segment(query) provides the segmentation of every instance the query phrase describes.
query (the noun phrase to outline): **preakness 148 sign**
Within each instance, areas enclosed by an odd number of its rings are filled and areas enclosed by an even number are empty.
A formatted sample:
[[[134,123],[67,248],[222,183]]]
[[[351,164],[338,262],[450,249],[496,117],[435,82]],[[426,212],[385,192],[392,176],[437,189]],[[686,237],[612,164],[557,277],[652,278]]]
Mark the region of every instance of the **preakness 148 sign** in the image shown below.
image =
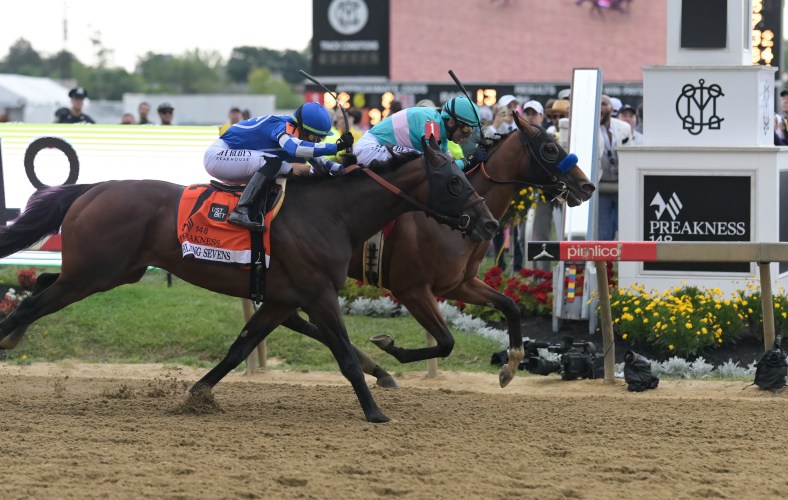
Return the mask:
[[[751,176],[686,176],[648,175],[644,177],[643,241],[702,241],[706,242],[751,241]],[[726,272],[749,273],[750,267],[748,263],[659,262],[645,262],[643,270],[666,271]]]

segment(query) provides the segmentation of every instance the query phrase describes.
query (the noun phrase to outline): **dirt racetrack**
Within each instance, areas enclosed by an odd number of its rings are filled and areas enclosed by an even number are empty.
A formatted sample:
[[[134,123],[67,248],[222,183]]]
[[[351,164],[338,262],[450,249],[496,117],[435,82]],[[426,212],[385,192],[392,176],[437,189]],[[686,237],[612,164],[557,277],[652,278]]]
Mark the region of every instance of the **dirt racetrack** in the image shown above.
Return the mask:
[[[367,424],[349,384],[336,374],[274,371],[248,376],[234,372],[213,391],[220,409],[201,413],[185,404],[185,385],[198,379],[205,371],[187,368],[166,369],[158,365],[90,365],[65,363],[24,366],[0,364],[0,454],[4,468],[0,484],[0,498],[367,498],[385,497],[420,498],[750,498],[785,497],[788,493],[788,438],[784,429],[788,395],[774,396],[742,382],[661,381],[659,388],[647,393],[627,393],[623,380],[608,386],[599,381],[562,382],[558,377],[519,376],[504,390],[497,387],[495,374],[442,373],[437,380],[426,380],[420,372],[400,377],[400,390],[373,389],[373,394],[392,422],[381,425]]]

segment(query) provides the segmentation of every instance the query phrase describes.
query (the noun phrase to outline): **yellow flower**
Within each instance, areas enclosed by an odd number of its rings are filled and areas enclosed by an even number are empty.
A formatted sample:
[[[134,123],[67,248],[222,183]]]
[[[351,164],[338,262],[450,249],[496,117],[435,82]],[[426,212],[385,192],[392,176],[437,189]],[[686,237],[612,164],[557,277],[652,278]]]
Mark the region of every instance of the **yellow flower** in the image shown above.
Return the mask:
[[[692,329],[693,327],[692,323],[691,322],[687,322],[685,325],[686,328],[688,329]]]
[[[622,339],[626,340],[628,338],[628,334],[626,333],[625,333],[622,335]]]
[[[669,350],[674,350],[674,346],[675,345],[671,344],[668,346]]]

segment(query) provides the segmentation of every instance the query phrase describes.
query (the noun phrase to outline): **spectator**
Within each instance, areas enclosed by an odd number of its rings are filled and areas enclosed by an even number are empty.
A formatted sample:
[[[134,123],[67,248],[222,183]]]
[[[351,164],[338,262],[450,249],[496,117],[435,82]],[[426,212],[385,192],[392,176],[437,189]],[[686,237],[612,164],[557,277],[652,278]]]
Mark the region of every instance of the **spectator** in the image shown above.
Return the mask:
[[[555,98],[549,98],[544,104],[544,109],[545,111],[544,116],[544,120],[542,126],[545,130],[549,130],[552,127],[558,128],[558,123],[553,124],[550,114],[548,110],[552,108],[554,104],[557,99]]]
[[[546,113],[550,119],[552,126],[547,127],[547,131],[556,138],[557,141],[560,141],[560,137],[559,122],[561,118],[569,118],[569,111],[570,101],[562,99],[553,100],[552,106],[547,109]]]
[[[232,107],[229,111],[228,116],[228,121],[219,127],[219,134],[220,136],[226,132],[229,127],[236,123],[240,122],[242,118],[242,114],[240,108],[236,107]]]
[[[621,100],[620,99],[615,97],[611,97],[610,99],[612,106],[613,109],[611,117],[617,117],[618,113],[620,110],[623,104]]]
[[[251,118],[251,113],[249,109],[244,109],[242,112],[242,120],[246,120]]]
[[[329,161],[318,161],[318,157],[337,154],[339,150],[349,149],[353,144],[353,136],[349,133],[343,134],[336,143],[318,144],[325,137],[331,134],[331,115],[320,103],[308,102],[296,109],[293,115],[272,115],[256,117],[232,126],[208,148],[204,156],[204,165],[207,172],[218,179],[233,182],[247,182],[236,208],[227,219],[229,223],[255,230],[265,231],[265,226],[254,221],[253,211],[259,199],[276,175],[290,172],[293,168],[292,163],[307,160],[312,166],[332,173],[341,171],[342,166]]]
[[[131,113],[124,113],[122,116],[121,120],[121,124],[124,125],[132,125],[136,123],[135,116]]]
[[[628,141],[624,142],[624,145],[643,145],[643,134],[636,129],[637,125],[637,113],[634,107],[624,103],[619,111],[618,116],[619,119],[629,124],[632,131],[632,141]]]
[[[544,109],[541,103],[535,100],[531,100],[526,103],[523,107],[524,113],[524,118],[530,123],[540,128],[544,128],[542,126],[544,119]]]
[[[624,144],[632,141],[631,128],[629,124],[621,120],[612,117],[613,105],[609,96],[603,94],[600,105],[600,133],[598,150],[602,153],[599,159],[601,177],[597,181],[598,189],[598,206],[597,210],[598,230],[598,240],[615,240],[618,229],[618,179],[619,167],[618,148]]]
[[[520,103],[514,95],[504,95],[498,101],[494,109],[495,114],[492,125],[484,130],[484,136],[488,138],[505,135],[517,129],[514,123],[514,112]]]
[[[173,106],[168,102],[164,102],[159,105],[157,109],[159,116],[161,125],[172,125],[174,110]]]
[[[55,113],[56,119],[56,123],[66,123],[70,124],[77,123],[87,123],[94,124],[95,122],[91,117],[83,113],[84,101],[88,94],[86,90],[81,87],[77,87],[70,90],[68,94],[71,100],[71,108],[60,108]]]
[[[148,117],[151,108],[149,103],[143,100],[138,106],[138,110],[139,120],[136,122],[141,125],[152,124]]]

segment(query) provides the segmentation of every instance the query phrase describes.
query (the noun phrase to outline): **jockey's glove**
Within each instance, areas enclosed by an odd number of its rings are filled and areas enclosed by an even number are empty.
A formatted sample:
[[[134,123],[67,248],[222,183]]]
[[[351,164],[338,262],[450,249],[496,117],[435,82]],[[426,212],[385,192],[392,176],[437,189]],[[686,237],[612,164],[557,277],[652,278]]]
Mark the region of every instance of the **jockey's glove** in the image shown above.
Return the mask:
[[[336,143],[338,151],[345,150],[352,148],[354,141],[353,135],[349,132],[345,132],[339,138]]]
[[[466,169],[474,166],[487,160],[488,154],[487,149],[483,147],[479,147],[464,159]]]

